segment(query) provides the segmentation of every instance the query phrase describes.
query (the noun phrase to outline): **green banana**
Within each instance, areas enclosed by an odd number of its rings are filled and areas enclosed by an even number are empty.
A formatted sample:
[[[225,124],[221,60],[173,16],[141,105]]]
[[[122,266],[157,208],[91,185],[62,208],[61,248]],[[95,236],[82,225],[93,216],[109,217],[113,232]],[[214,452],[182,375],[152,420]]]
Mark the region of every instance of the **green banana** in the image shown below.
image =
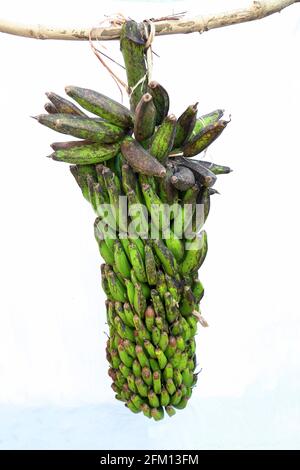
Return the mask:
[[[51,158],[55,161],[59,161],[73,164],[82,165],[86,165],[98,163],[108,160],[112,158],[118,153],[120,146],[118,143],[114,144],[102,144],[94,143],[70,148],[66,149],[61,149],[57,150],[48,157]]]
[[[193,384],[194,377],[192,372],[188,369],[185,369],[182,373],[182,378],[183,382],[188,388],[192,386]]]
[[[110,98],[93,90],[72,86],[67,86],[65,89],[66,93],[80,104],[84,108],[111,123],[122,128],[128,128],[133,127],[133,114],[124,106]]]
[[[145,403],[144,402],[141,406],[141,409],[144,415],[145,416],[149,418],[151,418],[151,408]]]
[[[115,311],[113,302],[109,300],[106,300],[105,304],[106,308],[106,311],[107,321],[110,325],[111,327],[114,323]],[[102,263],[101,268],[102,279],[105,279],[105,270],[106,268],[104,263],[103,265]],[[110,345],[111,344],[108,344],[108,348]]]
[[[142,377],[146,385],[151,386],[152,384],[152,373],[150,368],[148,367],[144,367],[142,370]]]
[[[142,409],[142,405],[144,404],[143,398],[142,400],[138,395],[134,394],[132,395],[131,396],[131,401],[137,409]]]
[[[106,187],[110,202],[110,208],[116,221],[117,225],[122,232],[126,232],[127,227],[127,223],[126,212],[125,215],[121,205],[122,201],[120,197],[121,195],[120,189],[118,184],[116,184],[116,179],[114,173],[110,169],[105,167],[102,172],[105,181]]]
[[[176,236],[172,230],[170,230],[165,239],[165,243],[167,247],[173,254],[176,260],[176,261],[180,262],[183,258],[185,253],[184,244],[182,240]]]
[[[113,254],[108,247],[104,239],[99,242],[99,250],[101,255],[105,262],[106,263],[112,266],[113,266],[114,262],[114,256]]]
[[[152,97],[149,93],[145,93],[141,98],[137,106],[135,111],[134,126],[134,134],[135,138],[138,142],[142,142],[148,139],[153,135],[155,128],[156,114],[156,110],[153,101]]]
[[[70,101],[52,92],[47,92],[46,95],[56,109],[56,113],[69,114],[77,115],[86,117],[86,114]]]
[[[156,326],[155,325],[152,329],[152,341],[155,346],[157,346],[159,344],[161,333],[160,334],[160,329]],[[157,317],[154,319],[157,320]]]
[[[149,360],[151,369],[153,372],[158,371],[160,370],[159,365],[156,359],[150,358]]]
[[[124,340],[128,339],[130,341],[134,341],[135,338],[134,337],[133,330],[125,325],[122,321],[119,316],[116,316],[114,319],[114,324],[116,328],[117,332],[122,339]],[[123,344],[124,346],[124,341]]]
[[[155,350],[154,346],[153,345],[150,340],[144,340],[144,347],[149,357],[149,358],[156,359]]]
[[[150,390],[148,393],[148,398],[151,409],[152,407],[151,411],[152,413],[152,409],[156,409],[156,407],[159,407],[160,403],[159,404],[159,399],[153,390]]]
[[[182,377],[181,372],[177,369],[175,369],[174,372],[174,382],[176,386],[176,387],[180,387],[180,384],[181,386],[183,380]]]
[[[106,186],[105,180],[103,176],[103,172],[105,168],[105,166],[101,163],[100,163],[95,166],[97,177],[98,182],[100,185],[103,195],[104,199],[106,203],[109,203],[109,196],[107,191]]]
[[[154,325],[155,312],[152,306],[149,305],[146,310],[145,313],[145,320],[146,326],[149,332],[151,332]]]
[[[70,165],[70,167],[69,168],[71,173],[75,179],[82,192],[82,194],[87,201],[90,202],[89,197],[89,193],[86,177],[81,176],[78,171],[78,166],[76,165]]]
[[[120,371],[123,376],[123,378],[124,376],[126,380],[129,374],[130,374],[130,370],[132,370],[128,368],[130,367],[126,367],[125,364],[124,365],[122,361],[121,364],[119,366]]]
[[[156,254],[161,262],[165,272],[171,276],[175,276],[176,273],[178,268],[176,260],[173,255],[171,251],[166,247],[162,240],[158,239],[154,239],[153,241],[152,239],[152,245]]]
[[[229,167],[221,165],[206,161],[201,160],[198,163],[210,170],[210,171],[216,175],[225,174],[232,172],[232,169]]]
[[[165,351],[168,345],[169,337],[168,338],[168,333],[166,331],[162,331],[160,339],[158,346],[163,352]]]
[[[91,118],[58,113],[59,114],[42,114],[35,117],[38,122],[60,133],[67,134],[83,139],[89,139],[103,144],[116,143],[125,136],[124,130],[112,124],[106,122]]]
[[[166,174],[166,171],[163,165],[140,145],[138,142],[130,138],[126,138],[128,139],[124,139],[121,145],[121,150],[122,154],[125,159],[133,169],[136,172],[151,176],[156,176],[160,178]]]
[[[196,104],[189,106],[184,112],[178,119],[176,127],[176,131],[173,148],[179,148],[187,141],[193,130],[196,122],[197,108],[198,102]]]
[[[169,108],[169,97],[167,91],[159,83],[155,81],[151,81],[148,86],[148,90],[153,98],[154,103],[156,110],[156,125],[160,125],[168,114]]]
[[[191,140],[200,132],[207,126],[216,122],[220,119],[221,119],[224,113],[224,110],[220,109],[218,109],[214,111],[204,115],[197,119],[191,134],[188,140],[190,141]]]
[[[185,257],[181,264],[181,272],[184,276],[184,274],[191,273],[198,270],[202,264],[205,258],[207,251],[207,235],[206,231],[201,231],[200,236],[196,236],[188,245]]]
[[[146,299],[149,299],[150,297],[150,288],[147,283],[141,283],[139,282],[133,269],[131,269],[130,275],[132,283],[135,285],[136,284],[140,284],[141,289],[143,294]]]
[[[129,242],[133,243],[136,247],[140,253],[143,259],[145,258],[145,253],[144,244],[142,240],[137,236],[129,236]]]
[[[134,285],[130,280],[126,279],[125,280],[125,285],[126,289],[127,297],[132,308],[133,306],[134,308],[134,297],[135,289]]]
[[[156,357],[159,364],[160,369],[163,370],[165,367],[168,361],[163,351],[159,348],[158,347],[155,351]]]
[[[165,204],[163,204],[156,192],[153,189],[151,185],[147,184],[142,184],[142,191],[144,198],[146,206],[151,217],[151,222],[156,226],[158,230],[164,231],[168,227],[169,223],[169,219]]]
[[[149,151],[151,155],[161,162],[164,163],[166,159],[171,151],[173,147],[176,129],[176,116],[172,114],[167,116],[162,123],[153,136]]]
[[[172,378],[170,378],[166,380],[166,388],[169,394],[172,395],[176,392],[176,388]]]
[[[121,244],[119,240],[115,240],[114,245],[114,250],[112,258],[114,259],[115,265],[117,269],[121,274],[122,276],[126,278],[130,278],[131,266],[128,260],[125,252],[123,249]]]
[[[164,296],[168,289],[166,282],[164,273],[160,270],[158,270],[157,273],[157,280],[156,289],[158,292],[162,300],[163,298],[164,300]]]
[[[134,327],[134,323],[133,319],[134,315],[130,305],[128,302],[125,302],[123,305],[123,309],[125,318],[124,323],[131,327]]]
[[[130,242],[129,246],[130,254],[130,260],[133,267],[133,269],[139,282],[143,282],[143,283],[147,282],[147,276],[146,274],[144,262],[141,254],[137,247],[134,243]]]
[[[132,370],[135,377],[141,377],[142,373],[142,369],[140,364],[138,360],[136,358],[133,362],[132,366]]]
[[[137,390],[135,382],[135,376],[134,378],[133,374],[129,374],[127,378],[127,382],[129,390],[135,394],[136,392],[137,394]]]
[[[159,181],[159,195],[162,202],[171,205],[175,204],[175,206],[178,202],[178,191],[171,182],[171,177],[173,176],[174,172],[174,168],[172,164],[167,164],[166,167],[166,173],[165,177],[161,178]]]
[[[179,308],[182,315],[187,316],[192,314],[195,309],[196,311],[197,304],[196,300],[190,287],[191,286],[184,286],[184,287],[180,304]]]
[[[176,411],[173,407],[169,405],[168,407],[167,405],[165,409],[169,417],[173,417],[176,413]]]
[[[135,288],[134,294],[134,298],[133,303],[134,303],[134,307],[139,316],[144,316],[144,315],[147,305],[146,299],[144,295],[141,287],[140,284],[135,284],[134,288]]]
[[[124,163],[122,166],[121,170],[121,174],[122,186],[125,193],[126,195],[129,191],[134,190],[135,194],[141,204],[143,202],[139,185],[135,174],[132,169],[128,164]]]
[[[165,294],[165,298],[166,316],[168,321],[171,325],[178,317],[180,312],[179,311],[177,306],[178,302],[172,296],[170,292],[166,292]]]
[[[110,270],[107,274],[107,278],[109,289],[114,300],[120,301],[121,302],[125,302],[127,298],[126,291],[126,290],[118,279],[114,272]]]
[[[189,168],[181,166],[178,169],[173,175],[170,180],[174,187],[180,191],[185,191],[195,185],[195,178],[194,174]]]
[[[137,358],[142,368],[145,367],[149,367],[149,361],[144,351],[142,346],[138,345],[136,345],[136,352]]]
[[[129,210],[129,215],[131,218],[131,226],[129,230],[132,230],[142,238],[147,238],[148,232],[148,213],[144,205],[141,205],[136,192],[131,188],[127,193],[128,204]]]
[[[156,316],[155,319],[155,323],[158,328],[160,331],[161,334],[167,327],[167,324],[165,318],[161,316]]]
[[[164,406],[167,412],[167,408],[170,402],[170,397],[166,389],[164,388],[163,387],[161,391],[160,400],[161,406]]]
[[[148,284],[151,286],[156,285],[157,281],[157,273],[156,264],[153,252],[151,247],[149,244],[145,244],[145,267],[147,278]]]
[[[147,385],[146,385],[141,377],[137,377],[136,379],[135,377],[135,384],[138,392],[141,397],[147,397],[148,393],[148,389]]]
[[[175,303],[178,303],[180,300],[181,296],[180,287],[178,283],[175,279],[170,276],[166,274],[165,277],[167,283],[168,291],[167,293],[171,294],[171,296]]]
[[[105,293],[108,299],[112,298],[108,283],[108,281],[105,275],[104,268],[103,269],[101,264],[101,283],[103,290]]]
[[[132,357],[130,357],[126,351],[124,346],[121,341],[120,343],[119,341],[118,347],[118,351],[120,359],[125,366],[129,368],[133,367],[132,366],[133,361]],[[129,375],[127,378],[128,381],[129,377]]]
[[[182,157],[178,157],[176,161],[181,167],[189,169],[193,171],[195,179],[203,186],[210,187],[214,185],[217,179],[215,175],[210,169],[203,165],[198,161],[193,159],[189,159]]]
[[[153,303],[153,307],[158,318],[159,317],[165,318],[166,315],[164,305],[158,293],[155,289],[152,289],[151,292],[151,298]]]
[[[190,398],[186,396],[184,397],[183,397],[181,401],[176,405],[174,405],[176,409],[180,409],[181,410],[185,408],[189,399]]]
[[[195,204],[197,200],[197,196],[198,196],[200,190],[198,184],[196,184],[191,187],[187,189],[188,190],[184,193],[183,200],[183,204]]]
[[[195,280],[192,286],[192,291],[195,298],[196,303],[199,303],[202,298],[203,298],[204,292],[204,288],[200,280]]]
[[[55,107],[52,103],[48,102],[46,103],[45,103],[44,107],[45,111],[49,114],[54,114],[58,113],[57,109]]]
[[[155,394],[160,395],[161,393],[161,386],[162,388],[161,379],[161,374],[159,371],[155,371],[153,374],[153,390]]]
[[[90,140],[78,140],[74,141],[56,142],[55,142],[50,145],[51,147],[54,151],[59,150],[67,150],[71,148],[76,148],[88,145],[94,143]]]
[[[200,153],[204,150],[213,142],[217,139],[223,131],[227,125],[229,121],[221,120],[216,122],[205,127],[188,142],[183,146],[183,153],[184,157],[192,157]]]

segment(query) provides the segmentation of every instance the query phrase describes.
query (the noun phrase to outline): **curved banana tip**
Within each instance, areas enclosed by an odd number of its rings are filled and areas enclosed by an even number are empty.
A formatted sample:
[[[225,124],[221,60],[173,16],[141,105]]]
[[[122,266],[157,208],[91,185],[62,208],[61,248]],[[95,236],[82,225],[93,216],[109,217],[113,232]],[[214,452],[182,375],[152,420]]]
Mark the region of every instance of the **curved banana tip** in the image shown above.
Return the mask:
[[[39,116],[29,116],[32,118],[38,121],[39,121]]]
[[[229,114],[227,119],[224,119],[224,121],[225,125],[226,125],[231,122],[232,119],[231,114]]]
[[[148,85],[148,86],[150,89],[154,89],[155,88],[159,85],[157,81],[151,81]]]
[[[66,86],[65,89],[66,94],[70,95],[69,94],[73,91],[71,90],[75,87],[71,86]]]
[[[217,194],[220,195],[220,192],[218,190],[211,188],[210,196],[211,195]]]

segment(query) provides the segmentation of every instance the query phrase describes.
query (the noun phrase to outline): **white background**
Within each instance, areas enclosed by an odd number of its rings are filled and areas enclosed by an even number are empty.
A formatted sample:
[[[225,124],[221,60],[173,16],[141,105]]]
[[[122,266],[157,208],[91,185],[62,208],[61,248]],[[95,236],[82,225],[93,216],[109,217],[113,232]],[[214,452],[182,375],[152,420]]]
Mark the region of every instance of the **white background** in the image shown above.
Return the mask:
[[[161,58],[155,58],[153,77],[169,90],[172,111],[178,116],[189,104],[199,101],[200,114],[224,107],[232,116],[232,121],[219,139],[209,149],[206,159],[233,167],[234,173],[219,177],[216,187],[222,195],[213,197],[211,214],[207,223],[209,253],[201,274],[206,291],[201,310],[211,326],[198,334],[198,360],[202,370],[198,386],[187,409],[160,423],[152,423],[141,416],[132,415],[114,400],[107,373],[104,298],[100,284],[100,260],[93,236],[93,212],[83,198],[66,165],[45,158],[51,151],[49,144],[60,139],[57,134],[29,118],[43,112],[44,92],[50,90],[63,94],[64,86],[71,84],[96,89],[118,100],[120,96],[118,89],[92,53],[87,42],[43,41],[0,35],[1,172],[0,323],[0,448],[17,448],[299,448],[300,415],[299,276],[299,170],[299,79],[300,7],[296,4],[281,13],[260,21],[198,34],[155,38],[154,49]],[[120,12],[137,20],[187,10],[191,15],[250,4],[245,1],[211,1],[201,2],[103,2],[87,0],[81,5],[65,1],[1,1],[1,16],[6,19],[36,23],[96,26],[104,16]],[[121,61],[118,43],[106,41],[107,53]]]

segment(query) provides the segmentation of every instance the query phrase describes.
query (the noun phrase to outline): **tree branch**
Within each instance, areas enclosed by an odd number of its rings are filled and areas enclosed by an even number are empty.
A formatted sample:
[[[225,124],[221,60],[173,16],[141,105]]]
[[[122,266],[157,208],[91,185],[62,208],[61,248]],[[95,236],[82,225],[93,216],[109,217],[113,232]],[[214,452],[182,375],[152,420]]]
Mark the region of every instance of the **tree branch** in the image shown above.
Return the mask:
[[[154,20],[156,35],[184,34],[196,32],[201,33],[209,30],[264,18],[274,13],[279,12],[285,8],[295,3],[299,3],[300,0],[266,0],[264,1],[253,1],[248,8],[229,11],[216,14],[201,16],[192,19],[164,20]],[[88,40],[90,31],[92,39],[111,40],[120,38],[121,26],[110,26],[106,28],[89,28],[73,29],[55,28],[50,26],[36,25],[24,25],[7,21],[0,19],[0,32],[25,37],[39,39],[72,40]]]

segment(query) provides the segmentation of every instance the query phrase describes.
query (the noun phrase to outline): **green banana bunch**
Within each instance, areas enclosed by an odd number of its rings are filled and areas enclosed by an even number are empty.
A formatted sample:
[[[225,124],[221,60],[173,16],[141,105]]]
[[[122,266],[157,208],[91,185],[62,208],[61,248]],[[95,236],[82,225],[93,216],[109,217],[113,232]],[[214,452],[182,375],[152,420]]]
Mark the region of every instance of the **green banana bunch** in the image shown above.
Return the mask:
[[[218,191],[212,188],[219,174],[225,174],[231,171],[229,167],[191,158],[206,149],[221,133],[229,122],[222,119],[223,111],[217,110],[197,118],[197,103],[188,107],[178,119],[169,113],[170,101],[167,91],[156,81],[149,82],[145,52],[147,41],[145,25],[130,20],[125,23],[122,29],[120,44],[125,63],[130,94],[130,109],[93,90],[70,86],[66,87],[66,94],[95,117],[88,115],[72,102],[52,92],[46,94],[49,100],[44,107],[47,113],[37,117],[38,122],[58,132],[76,137],[78,140],[52,143],[52,160],[71,163],[70,170],[87,201],[92,205],[97,217],[94,224],[94,233],[103,262],[101,266],[101,283],[106,296],[106,320],[110,330],[105,353],[110,366],[108,372],[116,398],[134,413],[140,413],[159,422],[166,414],[170,417],[187,406],[197,381],[196,341],[197,324],[207,325],[200,312],[200,303],[204,294],[204,288],[197,276],[207,254],[207,233],[201,229],[210,211],[210,197]],[[142,218],[133,209],[143,207]],[[202,208],[202,217],[198,217],[197,207]],[[184,230],[188,225],[192,230],[191,234]]]

